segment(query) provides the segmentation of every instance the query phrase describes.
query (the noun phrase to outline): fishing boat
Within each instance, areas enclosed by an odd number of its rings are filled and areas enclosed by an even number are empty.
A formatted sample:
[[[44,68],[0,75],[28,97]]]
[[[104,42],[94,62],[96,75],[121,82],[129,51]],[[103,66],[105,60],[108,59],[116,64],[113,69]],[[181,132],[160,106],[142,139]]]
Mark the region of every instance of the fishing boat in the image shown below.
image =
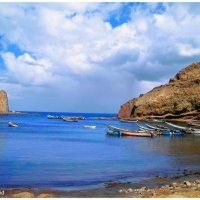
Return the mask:
[[[154,136],[153,133],[149,132],[145,132],[135,131],[129,131],[127,132],[121,132],[121,136],[125,136],[136,137],[153,137]]]
[[[162,131],[158,130],[149,130],[141,128],[139,128],[139,131],[146,132],[150,131],[151,132],[152,132],[157,135],[162,135]]]
[[[200,126],[200,124],[196,123],[188,122],[186,122],[188,126]]]
[[[14,123],[9,121],[8,124],[9,126],[14,127],[18,127],[20,125],[18,123]]]
[[[195,131],[198,132],[199,130],[200,129],[196,129],[189,127],[191,128],[176,125],[168,122],[164,122],[167,124],[173,127],[174,127],[179,130],[186,133],[191,134],[195,132]]]
[[[63,118],[63,121],[70,122],[78,122],[78,119],[77,118],[73,118],[69,117],[70,118]]]
[[[104,124],[108,127],[107,128],[113,131],[130,131],[128,129],[124,129],[120,128],[107,124]]]
[[[87,125],[83,125],[83,128],[87,128],[94,129],[97,127],[95,126]]]
[[[147,124],[145,124],[146,126],[152,129],[161,131],[164,130],[169,130],[169,128],[161,128],[155,127],[151,125]]]
[[[164,130],[163,132],[162,130],[162,135],[166,135],[175,136],[183,136],[184,134],[184,133],[178,130]]]
[[[131,120],[121,119],[120,121],[124,123],[137,123],[139,121],[137,120]]]
[[[121,132],[119,131],[115,131],[108,129],[104,130],[106,131],[107,135],[116,136],[120,136],[121,134]]]
[[[185,127],[174,124],[173,123],[165,122],[167,124],[180,130],[187,130],[188,128],[189,127]]]
[[[157,127],[163,129],[168,129],[170,128],[159,124],[156,124]]]
[[[55,119],[55,116],[49,115],[47,115],[47,118],[50,119]]]
[[[141,125],[140,126],[137,122],[137,126],[142,129],[145,130],[154,130],[154,128],[145,127]]]
[[[162,119],[151,119],[147,118],[143,120],[146,122],[151,122],[162,123],[166,122]]]

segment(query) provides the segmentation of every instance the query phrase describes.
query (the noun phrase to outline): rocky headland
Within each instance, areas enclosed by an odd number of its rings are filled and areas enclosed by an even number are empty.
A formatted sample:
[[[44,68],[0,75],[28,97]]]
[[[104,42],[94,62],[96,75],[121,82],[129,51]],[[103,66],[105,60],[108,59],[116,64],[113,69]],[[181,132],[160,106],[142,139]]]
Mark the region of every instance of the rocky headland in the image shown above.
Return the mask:
[[[200,119],[200,62],[196,62],[178,72],[175,76],[169,80],[169,83],[154,88],[146,94],[141,94],[138,98],[134,98],[121,106],[118,114],[118,118],[132,118],[136,119],[153,118],[178,119],[176,118],[187,119]]]

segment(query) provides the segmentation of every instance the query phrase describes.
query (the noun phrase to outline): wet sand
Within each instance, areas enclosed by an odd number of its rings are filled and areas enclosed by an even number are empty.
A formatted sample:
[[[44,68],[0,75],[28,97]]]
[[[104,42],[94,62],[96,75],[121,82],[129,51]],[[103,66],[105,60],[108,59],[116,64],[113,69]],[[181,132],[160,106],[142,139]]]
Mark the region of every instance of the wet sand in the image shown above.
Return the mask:
[[[115,182],[105,183],[105,188],[96,189],[78,190],[72,191],[56,190],[48,188],[46,189],[40,189],[36,190],[30,189],[20,189],[0,190],[0,198],[200,198],[200,172],[193,174],[185,174],[180,176],[168,177],[158,177],[151,179],[153,180],[144,181],[138,184],[125,183]]]

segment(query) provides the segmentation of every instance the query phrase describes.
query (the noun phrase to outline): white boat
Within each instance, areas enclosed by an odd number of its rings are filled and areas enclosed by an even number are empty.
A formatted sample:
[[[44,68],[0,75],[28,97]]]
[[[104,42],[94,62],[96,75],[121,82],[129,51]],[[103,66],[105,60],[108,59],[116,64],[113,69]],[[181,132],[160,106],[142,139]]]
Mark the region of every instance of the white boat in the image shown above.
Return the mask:
[[[161,131],[164,130],[169,130],[169,128],[160,128],[152,126],[148,124],[145,124],[146,126],[152,129]]]
[[[127,129],[122,129],[108,124],[104,124],[108,127],[107,128],[113,131],[130,131]]]
[[[47,118],[50,119],[55,119],[55,116],[49,115],[47,115]]]
[[[18,127],[20,125],[18,123],[8,122],[8,125],[12,127]]]
[[[97,127],[95,126],[87,125],[83,125],[83,128],[87,128],[94,129]]]
[[[195,133],[197,134],[200,130],[200,129],[191,128],[190,126],[190,128],[176,125],[168,122],[164,122],[167,124],[171,126],[176,128],[177,129],[186,133],[192,134]]]
[[[189,127],[185,127],[174,124],[168,122],[164,122],[167,124],[180,130],[187,130],[188,128]]]
[[[153,128],[146,127],[139,125],[137,122],[137,126],[141,129],[150,131],[151,130],[156,130]]]
[[[63,121],[72,122],[78,122],[78,118],[70,118],[72,117],[67,118],[63,117]]]
[[[120,121],[124,123],[137,123],[138,121],[139,120],[133,121],[135,120],[131,120],[121,119]]]
[[[125,136],[136,137],[153,137],[153,133],[149,132],[145,132],[135,131],[131,131],[127,132],[121,132],[121,136]]]
[[[200,124],[199,123],[187,122],[186,122],[188,126],[200,126]]]

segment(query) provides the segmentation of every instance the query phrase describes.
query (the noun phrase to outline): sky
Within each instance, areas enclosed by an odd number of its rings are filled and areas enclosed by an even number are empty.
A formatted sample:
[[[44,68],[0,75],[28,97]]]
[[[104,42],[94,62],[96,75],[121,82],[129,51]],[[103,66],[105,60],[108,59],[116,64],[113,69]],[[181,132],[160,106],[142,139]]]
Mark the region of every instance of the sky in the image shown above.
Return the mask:
[[[21,111],[74,112],[101,113],[117,113],[122,105],[131,99],[149,91],[155,87],[168,83],[169,79],[175,76],[177,72],[191,64],[200,61],[200,3],[182,3],[176,2],[172,3],[126,2],[84,2],[78,3],[66,2],[53,3],[37,2],[0,2],[0,89],[7,92],[10,110]]]

